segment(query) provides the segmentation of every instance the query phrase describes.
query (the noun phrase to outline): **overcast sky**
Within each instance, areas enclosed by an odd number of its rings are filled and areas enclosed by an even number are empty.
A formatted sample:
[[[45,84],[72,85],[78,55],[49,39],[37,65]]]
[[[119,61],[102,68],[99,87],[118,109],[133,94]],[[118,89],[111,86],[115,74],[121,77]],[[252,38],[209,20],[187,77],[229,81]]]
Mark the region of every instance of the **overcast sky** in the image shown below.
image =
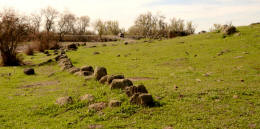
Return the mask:
[[[139,14],[144,13],[150,11],[154,13],[159,13],[165,16],[169,19],[173,17],[180,18],[187,20],[193,21],[196,25],[198,30],[207,30],[215,23],[223,24],[232,22],[235,25],[247,25],[253,22],[260,22],[260,0],[0,0],[0,8],[7,8],[12,7],[19,11],[30,14],[48,6],[51,6],[61,12],[67,10],[79,16],[83,15],[87,15],[91,17],[92,22],[99,18],[105,20],[118,20],[121,27],[127,28],[133,24],[135,19]]]

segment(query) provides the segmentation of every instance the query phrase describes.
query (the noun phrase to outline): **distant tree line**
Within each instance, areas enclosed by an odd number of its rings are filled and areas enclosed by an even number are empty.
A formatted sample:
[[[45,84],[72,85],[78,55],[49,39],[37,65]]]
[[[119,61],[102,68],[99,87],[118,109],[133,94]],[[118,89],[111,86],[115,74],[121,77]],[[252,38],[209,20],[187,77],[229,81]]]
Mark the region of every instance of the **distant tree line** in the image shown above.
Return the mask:
[[[166,17],[165,17],[161,15],[154,15],[150,12],[147,13],[139,15],[135,21],[135,24],[131,27],[129,28],[128,33],[130,35],[140,36],[146,38],[171,38],[179,36],[185,36],[189,35],[194,34],[195,30],[196,29],[194,24],[190,21],[186,22],[184,20],[180,19],[172,18],[168,24],[165,20]]]

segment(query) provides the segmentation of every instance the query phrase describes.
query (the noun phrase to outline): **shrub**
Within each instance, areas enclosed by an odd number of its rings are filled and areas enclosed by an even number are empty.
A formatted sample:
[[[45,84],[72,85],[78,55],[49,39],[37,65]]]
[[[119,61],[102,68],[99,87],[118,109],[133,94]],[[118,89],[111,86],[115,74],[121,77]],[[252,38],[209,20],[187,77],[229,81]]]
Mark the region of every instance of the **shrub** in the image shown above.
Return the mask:
[[[29,28],[27,23],[25,23],[26,19],[25,21],[24,18],[17,15],[14,10],[8,9],[10,10],[6,10],[1,13],[0,14],[0,48],[2,60],[2,65],[7,66],[15,66],[20,65],[22,61],[21,60],[17,55],[16,49],[19,42],[21,42],[23,38],[27,35],[29,30],[27,29]]]

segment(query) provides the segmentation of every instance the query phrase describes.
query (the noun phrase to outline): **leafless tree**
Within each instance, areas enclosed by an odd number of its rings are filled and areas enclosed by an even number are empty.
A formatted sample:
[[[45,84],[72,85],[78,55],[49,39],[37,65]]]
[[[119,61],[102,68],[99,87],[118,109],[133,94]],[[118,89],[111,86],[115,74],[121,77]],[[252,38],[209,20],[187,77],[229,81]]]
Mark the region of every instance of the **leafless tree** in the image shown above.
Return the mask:
[[[98,33],[100,39],[102,39],[102,36],[106,31],[105,21],[104,23],[103,21],[99,19],[100,20],[97,20],[94,24],[94,28]]]
[[[117,35],[119,34],[120,30],[118,21],[108,21],[104,24],[106,24],[106,29],[108,34]]]
[[[30,19],[31,17],[31,21],[32,25],[31,25],[33,28],[33,33],[35,34],[40,32],[41,23],[42,21],[42,17],[41,13],[32,13]]]
[[[82,16],[78,18],[77,25],[78,33],[81,34],[85,34],[87,31],[87,27],[89,27],[90,18],[87,16]]]
[[[18,65],[21,63],[19,57],[18,59],[16,49],[19,42],[23,40],[23,39],[28,33],[29,26],[28,23],[24,23],[28,20],[26,20],[22,17],[18,15],[15,11],[11,9],[7,9],[0,13],[0,49],[2,60],[2,64],[6,66],[13,66]]]
[[[49,6],[49,7],[46,8],[41,10],[41,12],[44,17],[45,25],[45,29],[47,33],[48,33],[53,30],[54,30],[55,21],[58,16],[59,12],[55,9]]]

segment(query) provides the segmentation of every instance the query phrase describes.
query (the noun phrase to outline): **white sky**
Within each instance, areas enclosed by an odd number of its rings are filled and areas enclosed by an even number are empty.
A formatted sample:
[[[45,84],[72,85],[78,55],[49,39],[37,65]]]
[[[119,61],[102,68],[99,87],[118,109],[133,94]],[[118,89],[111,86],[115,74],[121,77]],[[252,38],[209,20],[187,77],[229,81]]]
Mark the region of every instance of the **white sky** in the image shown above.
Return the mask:
[[[208,30],[214,23],[218,23],[223,24],[232,22],[235,25],[247,25],[253,22],[260,22],[260,0],[185,0],[187,1],[181,0],[0,0],[0,8],[7,8],[12,7],[21,12],[27,14],[34,12],[40,11],[40,9],[51,6],[61,12],[68,10],[78,16],[85,15],[90,16],[92,22],[99,18],[105,20],[118,20],[121,27],[127,28],[134,24],[134,21],[137,16],[142,13],[146,13],[148,11],[155,13],[159,13],[166,16],[169,19],[173,17],[180,18],[193,21],[196,25],[198,30]]]

